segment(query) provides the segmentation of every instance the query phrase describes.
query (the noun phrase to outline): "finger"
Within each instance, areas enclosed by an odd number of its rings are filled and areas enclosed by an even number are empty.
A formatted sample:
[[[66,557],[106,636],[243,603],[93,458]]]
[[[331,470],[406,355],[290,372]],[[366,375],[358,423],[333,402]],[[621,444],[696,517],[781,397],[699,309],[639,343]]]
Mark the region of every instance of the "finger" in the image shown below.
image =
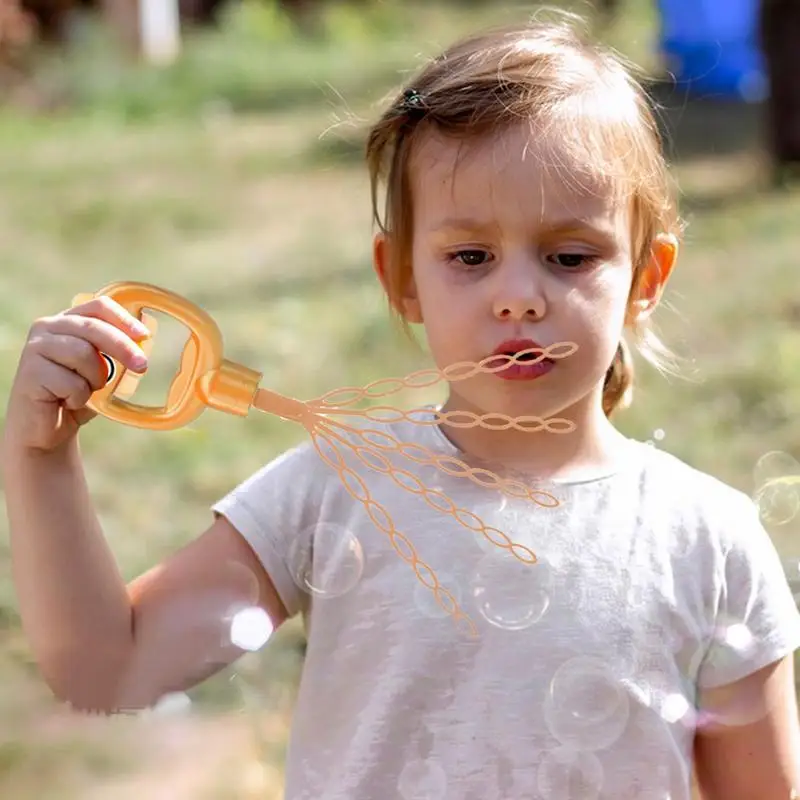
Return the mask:
[[[90,421],[97,416],[98,413],[87,407],[83,407],[73,411],[73,416],[80,427]]]
[[[65,367],[42,356],[36,365],[36,372],[40,389],[36,399],[47,401],[60,401],[67,409],[76,410],[84,407],[93,393],[92,387],[81,375]]]
[[[94,392],[105,386],[110,376],[108,363],[95,346],[85,339],[65,334],[52,333],[42,338],[36,349],[39,355],[53,362],[69,369],[79,374],[91,387]]]
[[[147,357],[139,345],[125,332],[113,324],[98,318],[64,314],[55,317],[47,322],[46,333],[33,343],[36,348],[47,347],[47,340],[56,336],[66,336],[83,340],[92,345],[100,353],[105,353],[132,371],[139,373],[145,372],[147,365]]]
[[[73,315],[96,318],[107,322],[124,331],[135,341],[139,341],[150,336],[150,332],[146,325],[123,306],[106,296],[99,296],[63,312],[67,315]]]

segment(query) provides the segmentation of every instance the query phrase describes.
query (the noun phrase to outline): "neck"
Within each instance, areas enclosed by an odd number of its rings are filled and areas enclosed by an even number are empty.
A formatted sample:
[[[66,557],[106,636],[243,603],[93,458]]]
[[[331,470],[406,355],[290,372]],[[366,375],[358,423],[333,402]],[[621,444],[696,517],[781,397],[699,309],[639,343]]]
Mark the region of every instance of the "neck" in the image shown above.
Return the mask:
[[[544,417],[544,421],[556,418],[567,420],[574,424],[574,431],[567,433],[556,433],[545,430],[528,432],[511,429],[500,431],[477,426],[470,428],[458,428],[444,424],[440,425],[441,431],[468,459],[500,466],[504,469],[543,479],[555,479],[589,477],[619,465],[627,440],[613,425],[602,411],[600,392],[596,395],[583,398],[570,407],[549,413]],[[468,411],[479,414],[478,409],[471,408],[468,402],[452,391],[441,411]]]

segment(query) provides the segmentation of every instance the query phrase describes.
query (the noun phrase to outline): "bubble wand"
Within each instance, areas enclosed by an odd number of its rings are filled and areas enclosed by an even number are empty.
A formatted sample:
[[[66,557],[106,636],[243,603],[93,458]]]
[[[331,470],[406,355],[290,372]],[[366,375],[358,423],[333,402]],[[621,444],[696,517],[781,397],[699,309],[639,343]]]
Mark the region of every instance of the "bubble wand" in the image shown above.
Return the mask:
[[[387,510],[372,497],[363,479],[345,461],[339,446],[349,449],[369,469],[388,476],[403,490],[421,496],[432,507],[525,563],[536,564],[534,551],[513,541],[503,532],[484,523],[475,513],[457,506],[442,491],[429,489],[412,472],[394,466],[386,454],[397,454],[419,465],[430,465],[453,477],[463,478],[549,509],[561,504],[550,492],[532,489],[522,482],[502,478],[487,469],[473,468],[455,457],[435,454],[419,445],[405,443],[377,428],[358,429],[344,420],[354,417],[376,421],[404,420],[421,425],[447,425],[458,428],[481,427],[492,430],[546,431],[554,433],[571,433],[575,424],[565,419],[530,416],[512,417],[497,413],[476,414],[468,411],[443,412],[436,410],[425,419],[414,418],[422,409],[406,411],[385,404],[366,409],[352,408],[361,400],[387,397],[406,388],[423,389],[442,381],[459,382],[481,373],[493,374],[523,359],[526,365],[568,357],[578,349],[574,343],[556,343],[547,348],[531,348],[512,355],[495,355],[478,362],[461,362],[442,369],[425,369],[401,378],[384,378],[361,387],[346,387],[334,390],[309,401],[301,401],[260,386],[263,374],[224,357],[221,331],[211,316],[186,298],[148,283],[115,282],[92,294],[76,296],[73,306],[99,296],[108,296],[155,331],[154,319],[145,310],[157,311],[180,321],[190,332],[163,406],[145,406],[130,402],[140,378],[103,353],[110,368],[106,385],[92,395],[87,405],[99,415],[130,426],[161,431],[177,429],[196,420],[207,407],[239,416],[247,416],[251,408],[304,426],[318,454],[338,475],[347,492],[364,506],[371,520],[388,538],[396,553],[412,567],[418,580],[434,594],[439,605],[472,635],[477,635],[475,624],[462,610],[451,593],[441,585],[433,569],[420,559],[411,542],[395,526]]]

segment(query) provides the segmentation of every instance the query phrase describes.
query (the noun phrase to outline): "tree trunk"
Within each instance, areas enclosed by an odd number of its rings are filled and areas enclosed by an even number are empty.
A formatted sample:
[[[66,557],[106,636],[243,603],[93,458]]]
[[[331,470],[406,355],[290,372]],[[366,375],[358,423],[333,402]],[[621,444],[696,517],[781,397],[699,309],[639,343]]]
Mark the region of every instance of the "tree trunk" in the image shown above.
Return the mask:
[[[767,103],[767,123],[769,148],[775,167],[800,167],[800,46],[800,3],[796,0],[761,0],[760,17],[760,35],[770,83],[770,97]]]

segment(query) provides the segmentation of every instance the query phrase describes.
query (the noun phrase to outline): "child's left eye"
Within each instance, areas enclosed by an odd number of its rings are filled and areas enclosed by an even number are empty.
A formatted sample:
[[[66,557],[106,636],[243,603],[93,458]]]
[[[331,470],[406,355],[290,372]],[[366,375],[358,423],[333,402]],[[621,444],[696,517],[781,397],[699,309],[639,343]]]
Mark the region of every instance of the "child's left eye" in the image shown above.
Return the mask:
[[[562,253],[549,256],[548,258],[555,260],[559,266],[569,269],[575,269],[584,266],[585,264],[594,262],[597,258],[591,255],[575,253]]]

